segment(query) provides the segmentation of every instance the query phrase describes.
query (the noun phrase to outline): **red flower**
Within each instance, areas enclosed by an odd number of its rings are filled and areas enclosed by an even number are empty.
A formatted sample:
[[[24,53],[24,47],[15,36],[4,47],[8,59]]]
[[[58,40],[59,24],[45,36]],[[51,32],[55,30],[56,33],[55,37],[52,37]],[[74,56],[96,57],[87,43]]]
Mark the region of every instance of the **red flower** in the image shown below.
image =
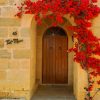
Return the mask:
[[[93,3],[96,3],[98,1],[96,0],[92,0]]]
[[[92,91],[93,87],[94,86],[89,86],[88,91]]]
[[[97,84],[100,85],[100,79],[98,82],[97,80]]]
[[[56,15],[56,21],[59,23],[63,23],[63,19],[62,16],[58,15]]]

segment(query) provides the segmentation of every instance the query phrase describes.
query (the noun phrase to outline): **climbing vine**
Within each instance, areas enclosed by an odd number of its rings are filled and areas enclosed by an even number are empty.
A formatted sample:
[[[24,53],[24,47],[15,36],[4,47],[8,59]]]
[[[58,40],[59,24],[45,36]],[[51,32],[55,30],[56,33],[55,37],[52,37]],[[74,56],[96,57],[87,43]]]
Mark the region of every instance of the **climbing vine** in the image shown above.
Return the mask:
[[[100,9],[97,5],[97,0],[38,0],[35,2],[30,1],[32,0],[27,0],[20,5],[22,6],[18,6],[18,10],[19,10],[16,16],[20,17],[24,14],[34,14],[35,19],[37,22],[37,23],[41,25],[42,23],[42,19],[48,18],[51,19],[49,20],[54,19],[54,22],[51,24],[55,26],[57,26],[56,25],[64,23],[63,17],[66,15],[69,15],[74,18],[75,26],[73,26],[65,27],[69,30],[73,31],[74,33],[74,38],[78,40],[75,42],[75,46],[73,48],[69,49],[69,52],[74,52],[74,61],[78,62],[81,66],[87,73],[88,79],[88,86],[83,88],[86,90],[86,97],[83,99],[88,100],[93,100],[95,96],[100,90],[100,88],[97,88],[95,93],[93,96],[92,92],[94,88],[94,84],[96,84],[100,85],[100,80],[95,80],[95,78],[100,76],[100,61],[99,57],[97,58],[96,56],[100,56],[100,38],[96,37],[91,30],[92,23],[91,20],[92,20],[99,15],[100,11]]]

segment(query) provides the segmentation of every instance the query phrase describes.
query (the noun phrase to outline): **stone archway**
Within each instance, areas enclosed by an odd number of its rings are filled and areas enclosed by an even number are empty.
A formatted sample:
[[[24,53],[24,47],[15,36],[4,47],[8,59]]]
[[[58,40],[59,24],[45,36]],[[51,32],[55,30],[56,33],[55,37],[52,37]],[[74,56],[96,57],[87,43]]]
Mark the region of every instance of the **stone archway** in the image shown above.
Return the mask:
[[[36,74],[38,83],[41,84],[42,84],[42,56],[43,58],[42,51],[42,40],[44,33],[46,30],[47,29],[49,29],[51,27],[49,22],[48,21],[47,19],[46,22],[46,23],[41,26],[38,26],[37,24],[37,35],[36,39],[37,43],[36,41],[37,45],[36,44],[37,48],[37,51],[36,49],[37,54],[36,58],[37,64],[37,72],[36,70],[37,73]],[[68,55],[68,66],[69,64],[68,73],[68,85],[73,86],[73,54],[71,53],[69,54]],[[72,38],[73,33],[70,31],[66,30],[66,25],[67,25],[71,24],[66,20],[65,24],[63,25],[57,25],[60,27],[64,30],[65,30],[66,34],[67,32],[68,38],[68,48],[69,48],[73,47],[73,43]]]

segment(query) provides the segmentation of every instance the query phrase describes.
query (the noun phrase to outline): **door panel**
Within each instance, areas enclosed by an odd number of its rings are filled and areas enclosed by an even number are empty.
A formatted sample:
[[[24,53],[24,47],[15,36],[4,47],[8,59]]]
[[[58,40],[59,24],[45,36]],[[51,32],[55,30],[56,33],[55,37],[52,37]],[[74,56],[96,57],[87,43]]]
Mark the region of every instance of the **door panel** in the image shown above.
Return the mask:
[[[42,70],[43,68],[42,73],[43,73],[42,75],[43,79],[41,80],[43,80],[43,84],[66,84],[68,81],[68,64],[67,51],[66,53],[68,44],[67,42],[67,38],[68,37],[57,34],[50,34],[52,35],[48,34],[50,35],[45,35],[43,39],[43,66]]]

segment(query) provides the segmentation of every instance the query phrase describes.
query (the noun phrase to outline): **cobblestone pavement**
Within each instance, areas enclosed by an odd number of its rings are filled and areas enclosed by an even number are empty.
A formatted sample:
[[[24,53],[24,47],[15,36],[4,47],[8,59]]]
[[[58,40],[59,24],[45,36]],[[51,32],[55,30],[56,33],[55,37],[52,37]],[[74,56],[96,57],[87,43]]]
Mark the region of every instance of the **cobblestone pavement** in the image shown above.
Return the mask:
[[[32,99],[33,100],[75,100],[72,90],[72,88],[67,86],[40,86],[37,90],[35,94]]]

